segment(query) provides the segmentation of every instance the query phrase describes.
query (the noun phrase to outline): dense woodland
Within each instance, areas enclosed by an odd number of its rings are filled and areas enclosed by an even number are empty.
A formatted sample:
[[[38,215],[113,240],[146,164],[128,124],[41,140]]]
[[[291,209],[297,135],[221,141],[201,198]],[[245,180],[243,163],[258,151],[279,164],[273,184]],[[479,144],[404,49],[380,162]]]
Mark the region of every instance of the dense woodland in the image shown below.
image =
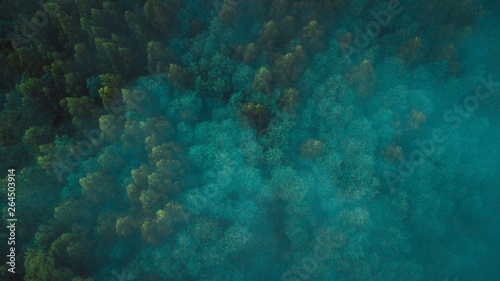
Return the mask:
[[[408,280],[495,280],[499,277],[500,150],[500,89],[479,81],[499,81],[500,35],[497,1],[453,0],[380,1],[376,0],[271,0],[207,1],[149,0],[145,1],[45,0],[1,2],[0,41],[0,201],[3,219],[7,220],[7,169],[16,169],[16,274],[8,273],[5,254],[0,259],[0,280],[90,281],[95,280]],[[9,245],[2,239],[0,251],[6,253]]]

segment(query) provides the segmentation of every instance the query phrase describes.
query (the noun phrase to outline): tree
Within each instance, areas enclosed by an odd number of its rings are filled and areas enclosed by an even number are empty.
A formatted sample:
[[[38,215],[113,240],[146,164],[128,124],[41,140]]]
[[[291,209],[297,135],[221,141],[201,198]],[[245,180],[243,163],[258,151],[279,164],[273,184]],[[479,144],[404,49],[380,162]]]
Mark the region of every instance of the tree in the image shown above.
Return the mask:
[[[73,272],[67,268],[57,268],[55,264],[55,258],[48,254],[43,251],[37,251],[32,249],[27,251],[26,256],[25,266],[26,270],[26,275],[25,279],[30,281],[41,280],[45,280],[64,281],[69,280],[73,276]]]

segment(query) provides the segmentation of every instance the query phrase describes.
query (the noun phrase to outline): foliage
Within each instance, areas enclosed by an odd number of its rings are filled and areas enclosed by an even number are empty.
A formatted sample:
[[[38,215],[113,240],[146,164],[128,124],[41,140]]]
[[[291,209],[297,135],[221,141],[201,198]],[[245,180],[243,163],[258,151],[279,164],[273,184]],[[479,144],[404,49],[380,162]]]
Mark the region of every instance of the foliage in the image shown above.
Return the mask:
[[[8,202],[6,170],[16,168],[18,217],[21,227],[16,234],[19,277],[28,280],[112,280],[118,272],[127,272],[146,280],[280,280],[288,269],[295,280],[450,280],[460,274],[482,280],[494,279],[494,270],[482,270],[480,265],[495,262],[497,226],[498,187],[498,118],[494,116],[497,92],[473,105],[477,76],[493,69],[498,41],[484,44],[486,26],[494,15],[480,19],[483,10],[477,1],[413,1],[404,4],[404,11],[383,25],[384,13],[395,2],[325,0],[221,1],[225,11],[215,12],[210,1],[163,1],[159,0],[89,1],[77,0],[48,3],[2,3],[7,20],[0,22],[0,33],[24,37],[28,28],[34,33],[24,44],[0,38],[0,102],[0,147],[2,184],[0,200]],[[43,26],[32,15],[58,8]],[[446,140],[432,143],[436,128],[441,130]],[[370,34],[370,42],[360,48],[360,40]],[[3,218],[8,218],[8,205],[2,204]],[[387,183],[387,171],[398,179]],[[356,49],[346,56],[345,45]],[[494,86],[481,84],[483,92]],[[450,109],[444,116],[437,108]]]

